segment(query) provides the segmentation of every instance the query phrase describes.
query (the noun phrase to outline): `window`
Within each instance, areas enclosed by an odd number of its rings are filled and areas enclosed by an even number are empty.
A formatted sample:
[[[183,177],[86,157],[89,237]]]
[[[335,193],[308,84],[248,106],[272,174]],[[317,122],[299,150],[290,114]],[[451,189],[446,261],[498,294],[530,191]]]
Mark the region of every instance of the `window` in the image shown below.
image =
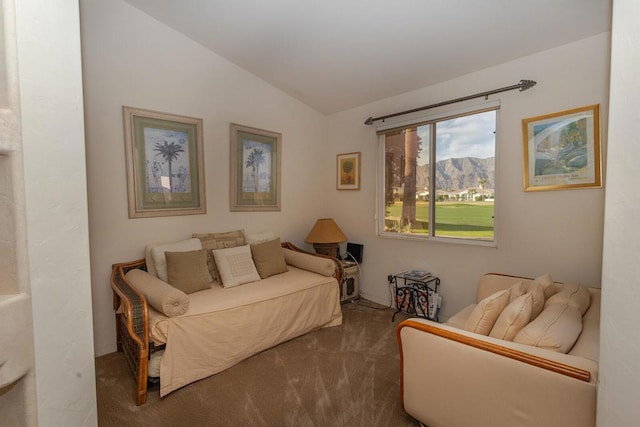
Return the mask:
[[[424,120],[404,126],[379,131],[383,156],[382,187],[379,229],[383,235],[406,236],[421,238],[463,239],[470,241],[495,242],[494,202],[496,198],[495,189],[495,151],[497,111],[500,106],[496,104],[483,109]]]

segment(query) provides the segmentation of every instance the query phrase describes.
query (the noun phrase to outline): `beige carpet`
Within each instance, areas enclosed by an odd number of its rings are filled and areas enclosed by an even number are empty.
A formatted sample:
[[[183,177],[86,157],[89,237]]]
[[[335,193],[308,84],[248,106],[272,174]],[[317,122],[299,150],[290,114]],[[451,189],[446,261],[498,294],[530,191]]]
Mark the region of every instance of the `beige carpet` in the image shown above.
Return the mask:
[[[401,406],[399,394],[399,358],[395,332],[395,326],[406,317],[397,315],[395,324],[391,322],[393,310],[370,308],[378,306],[367,301],[343,305],[343,325],[312,332],[254,356],[225,371],[182,388],[160,399],[158,391],[150,391],[146,405],[136,407],[133,400],[134,382],[122,353],[114,353],[96,358],[97,389],[99,426],[107,426],[306,426],[417,426],[417,422],[406,415]]]

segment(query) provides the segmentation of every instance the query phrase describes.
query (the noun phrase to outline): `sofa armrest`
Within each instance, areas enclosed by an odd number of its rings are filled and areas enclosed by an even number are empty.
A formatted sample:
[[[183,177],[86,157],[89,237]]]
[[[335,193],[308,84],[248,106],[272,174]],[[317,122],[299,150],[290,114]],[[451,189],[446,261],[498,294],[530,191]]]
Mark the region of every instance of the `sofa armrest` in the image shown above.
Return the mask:
[[[145,259],[132,262],[115,264],[112,266],[111,285],[113,292],[113,307],[116,313],[117,351],[123,351],[138,384],[135,398],[137,405],[145,403],[147,395],[147,366],[149,350],[148,325],[148,310],[146,298],[132,286],[125,277],[126,273],[134,269],[139,269],[146,271]]]
[[[595,426],[597,363],[587,359],[487,337],[425,320],[412,319],[401,323],[397,330],[401,361],[401,395],[406,413],[430,426],[503,426],[526,425],[565,426]]]

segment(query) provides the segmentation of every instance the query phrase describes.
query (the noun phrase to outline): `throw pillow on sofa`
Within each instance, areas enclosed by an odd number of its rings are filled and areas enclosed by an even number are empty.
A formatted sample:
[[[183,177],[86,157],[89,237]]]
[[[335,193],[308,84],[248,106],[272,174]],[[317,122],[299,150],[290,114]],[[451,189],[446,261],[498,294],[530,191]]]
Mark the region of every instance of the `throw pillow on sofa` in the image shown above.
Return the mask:
[[[197,239],[193,238],[170,243],[155,245],[150,245],[146,248],[150,255],[154,268],[157,277],[166,283],[168,278],[167,274],[165,251],[178,252],[189,251],[202,249],[202,243]],[[152,270],[148,271],[153,274]]]
[[[522,281],[520,281],[513,284],[510,288],[511,290],[509,303],[511,303],[516,299],[526,293],[527,288]]]
[[[267,242],[278,238],[273,231],[263,231],[261,232],[257,232],[245,233],[245,240],[247,244],[255,244]]]
[[[263,279],[278,274],[284,273],[288,271],[285,260],[279,237],[277,239],[256,244],[251,244],[250,248],[253,260],[257,271],[261,279]]]
[[[260,280],[260,277],[253,262],[249,245],[246,245],[229,248],[212,250],[213,254],[223,287],[227,288],[243,284]]]
[[[514,338],[514,342],[529,345],[563,353],[567,353],[572,348],[579,336],[582,330],[582,316],[579,310],[568,305],[558,304],[551,304],[545,308],[541,314],[522,329]]]
[[[555,294],[558,290],[557,285],[553,281],[549,273],[539,276],[534,279],[532,283],[537,283],[542,286],[545,300]]]
[[[529,323],[531,316],[533,300],[532,294],[523,294],[508,304],[499,316],[490,332],[489,336],[509,341],[513,341],[518,332]]]
[[[208,250],[208,259],[207,263],[211,277],[221,283],[221,279],[218,272],[213,255],[211,251],[217,249],[221,249],[241,246],[245,245],[245,240],[244,229],[217,233],[196,233],[192,234],[192,238],[198,238],[201,242],[202,248]]]
[[[589,290],[584,286],[577,284],[567,284],[563,286],[562,290],[549,298],[545,303],[545,307],[552,304],[564,304],[572,306],[580,311],[583,316],[591,304],[591,295]]]
[[[534,282],[529,283],[525,294],[529,294],[532,295],[532,307],[531,320],[533,320],[543,311],[545,302],[544,290],[543,286],[539,283],[534,281]]]
[[[509,302],[511,289],[501,291],[497,292],[480,301],[471,313],[465,323],[465,330],[487,336],[493,327],[497,319]]]
[[[204,248],[199,250],[184,252],[165,252],[167,267],[168,283],[187,294],[203,290],[210,289],[209,271],[207,267],[207,252]]]

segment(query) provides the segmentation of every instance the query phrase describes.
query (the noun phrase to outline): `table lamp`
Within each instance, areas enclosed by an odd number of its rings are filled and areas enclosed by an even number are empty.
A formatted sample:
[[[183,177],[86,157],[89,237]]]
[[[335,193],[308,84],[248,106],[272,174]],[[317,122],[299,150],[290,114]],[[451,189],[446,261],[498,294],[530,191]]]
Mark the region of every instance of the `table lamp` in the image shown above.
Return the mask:
[[[307,236],[305,242],[313,244],[316,253],[330,256],[337,257],[338,253],[339,243],[346,242],[348,239],[332,218],[322,218],[317,220],[313,227]]]

